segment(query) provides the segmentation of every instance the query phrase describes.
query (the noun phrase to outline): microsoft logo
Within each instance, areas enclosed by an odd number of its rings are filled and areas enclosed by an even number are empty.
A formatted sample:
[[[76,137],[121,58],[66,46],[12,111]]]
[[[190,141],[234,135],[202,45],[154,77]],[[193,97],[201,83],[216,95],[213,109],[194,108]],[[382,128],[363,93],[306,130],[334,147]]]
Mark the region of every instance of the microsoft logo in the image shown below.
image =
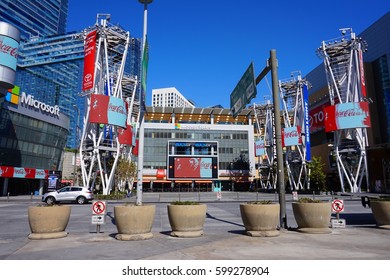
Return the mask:
[[[7,94],[5,98],[5,100],[11,103],[15,104],[19,104],[19,101],[20,87],[16,86],[14,86],[14,88],[8,90]]]
[[[180,129],[181,127],[180,123],[175,123],[175,129]]]

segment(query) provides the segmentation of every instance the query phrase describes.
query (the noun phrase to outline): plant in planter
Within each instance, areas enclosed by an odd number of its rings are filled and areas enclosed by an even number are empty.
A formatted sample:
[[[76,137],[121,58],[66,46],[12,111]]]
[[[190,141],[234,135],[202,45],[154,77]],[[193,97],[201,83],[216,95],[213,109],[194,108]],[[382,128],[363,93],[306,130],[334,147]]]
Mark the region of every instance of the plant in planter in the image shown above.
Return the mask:
[[[65,230],[68,224],[71,212],[71,206],[67,205],[51,205],[43,204],[36,206],[30,206],[28,209],[28,219],[31,232],[28,237],[30,239],[47,239],[62,238],[67,236],[69,234]]]
[[[155,214],[156,209],[155,205],[149,205],[145,204],[141,205],[131,204],[124,204],[126,205],[114,206],[115,225],[119,233],[114,237],[118,240],[128,241],[135,240],[144,240],[149,239],[153,237],[151,230],[153,225]]]
[[[167,204],[168,215],[169,221],[172,229],[171,236],[178,237],[198,237],[203,235],[203,226],[205,222],[206,215],[207,205],[196,202],[190,201],[175,201],[168,205]]]
[[[384,197],[382,198],[376,199],[372,199],[370,202],[370,207],[374,216],[376,223],[379,228],[386,229],[390,229],[390,197]]]
[[[298,231],[305,233],[330,233],[331,231],[329,227],[331,216],[331,202],[325,202],[308,198],[302,198],[295,202],[292,203],[293,213],[298,226]]]
[[[241,217],[245,227],[247,235],[255,237],[273,237],[281,235],[277,229],[279,224],[280,208],[280,203],[274,203],[271,201],[256,201],[252,202],[244,203],[240,204],[240,209]]]

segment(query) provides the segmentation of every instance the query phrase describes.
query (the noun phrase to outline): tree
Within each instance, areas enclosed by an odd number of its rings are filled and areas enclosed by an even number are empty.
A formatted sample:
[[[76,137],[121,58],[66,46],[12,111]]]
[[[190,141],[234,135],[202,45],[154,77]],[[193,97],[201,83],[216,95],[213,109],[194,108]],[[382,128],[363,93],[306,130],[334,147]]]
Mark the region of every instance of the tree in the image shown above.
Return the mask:
[[[312,157],[312,161],[308,163],[309,171],[310,169],[309,176],[311,189],[322,191],[326,190],[326,175],[324,171],[323,172],[323,167],[326,165],[322,162],[321,157]]]
[[[128,184],[130,190],[131,188],[132,190],[133,183],[135,178],[137,174],[137,168],[135,163],[126,159],[119,158],[117,166],[115,173],[116,177],[119,182],[118,184],[119,188],[119,190],[124,191],[126,183]]]

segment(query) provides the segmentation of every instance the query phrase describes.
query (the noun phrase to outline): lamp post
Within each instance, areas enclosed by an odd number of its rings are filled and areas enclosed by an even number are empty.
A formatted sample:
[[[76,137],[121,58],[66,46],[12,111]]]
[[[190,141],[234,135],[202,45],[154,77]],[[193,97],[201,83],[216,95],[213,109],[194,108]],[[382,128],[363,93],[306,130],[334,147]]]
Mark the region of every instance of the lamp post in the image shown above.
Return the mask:
[[[73,179],[73,184],[74,186],[77,178],[77,186],[78,184],[78,176],[76,176],[77,168],[77,154],[79,143],[78,145],[79,137],[79,123],[80,111],[76,104],[72,106],[77,110],[77,119],[75,135],[75,145],[74,162]]]
[[[137,195],[136,204],[141,206],[142,202],[143,175],[144,139],[144,111],[143,113],[144,107],[143,105],[144,101],[144,94],[143,90],[140,90],[139,97],[139,112],[140,116],[139,121],[139,131],[138,154],[138,159],[137,182]],[[142,51],[142,59],[144,59],[145,46],[147,33],[147,5],[152,3],[154,0],[139,0],[140,3],[144,4],[144,19],[143,28]],[[141,77],[141,81],[146,78],[147,77]],[[146,74],[142,70],[142,75]]]

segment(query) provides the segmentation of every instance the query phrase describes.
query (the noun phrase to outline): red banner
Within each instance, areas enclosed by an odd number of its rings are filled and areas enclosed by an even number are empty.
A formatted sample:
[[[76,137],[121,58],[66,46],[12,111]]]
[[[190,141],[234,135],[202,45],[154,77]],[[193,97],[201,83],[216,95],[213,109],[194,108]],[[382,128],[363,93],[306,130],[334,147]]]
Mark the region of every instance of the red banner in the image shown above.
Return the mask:
[[[91,95],[90,114],[89,119],[90,123],[108,124],[108,114],[107,116],[109,101],[110,97],[105,95],[99,94],[93,94]]]
[[[118,128],[118,139],[120,144],[128,145],[132,145],[132,135],[133,137],[132,126],[128,124],[126,128]]]
[[[93,88],[94,84],[94,78],[95,62],[96,44],[96,40],[97,30],[95,30],[87,34],[84,44],[84,68],[82,86],[82,90],[85,91],[90,89]]]
[[[157,179],[164,179],[165,177],[165,170],[163,169],[157,169],[156,176]]]
[[[17,178],[39,179],[47,179],[48,177],[48,171],[49,170],[18,167],[0,166],[0,177]]]

